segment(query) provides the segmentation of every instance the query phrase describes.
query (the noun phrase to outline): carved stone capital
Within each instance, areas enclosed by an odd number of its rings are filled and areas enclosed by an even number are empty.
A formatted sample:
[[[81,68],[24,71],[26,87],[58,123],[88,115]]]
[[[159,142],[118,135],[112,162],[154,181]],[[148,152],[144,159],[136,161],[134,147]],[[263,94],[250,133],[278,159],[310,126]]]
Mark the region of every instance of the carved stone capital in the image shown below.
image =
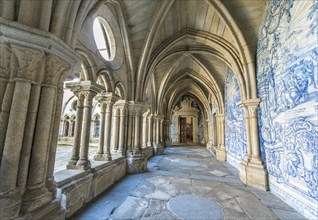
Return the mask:
[[[238,103],[238,106],[244,109],[245,113],[246,113],[246,117],[253,118],[257,118],[257,111],[261,100],[258,98],[254,99],[250,99],[241,101],[243,102]]]
[[[12,52],[10,46],[7,44],[0,44],[0,52],[1,56],[0,63],[0,78],[2,78],[9,79],[11,70],[11,62]]]
[[[61,76],[61,75],[65,75],[65,72],[67,72],[71,69],[69,64],[62,59],[52,54],[48,54],[46,55],[45,64],[45,74],[44,83],[46,84],[57,85]]]
[[[45,53],[42,51],[37,50],[12,44],[11,46],[12,50],[13,53],[16,59],[16,68],[17,72],[15,77],[22,79],[31,80],[29,81],[39,82],[43,79],[44,75],[45,59]]]

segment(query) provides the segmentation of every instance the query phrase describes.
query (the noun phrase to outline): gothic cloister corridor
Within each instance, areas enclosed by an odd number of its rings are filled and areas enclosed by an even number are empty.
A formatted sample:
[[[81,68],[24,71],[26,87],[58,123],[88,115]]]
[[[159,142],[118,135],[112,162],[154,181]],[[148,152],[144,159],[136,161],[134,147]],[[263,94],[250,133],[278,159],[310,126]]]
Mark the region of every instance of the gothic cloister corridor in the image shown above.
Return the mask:
[[[178,145],[171,147],[166,147],[164,155],[158,155],[151,158],[148,162],[148,172],[140,174],[135,174],[129,175],[120,180],[117,184],[95,199],[71,218],[75,220],[124,219],[188,219],[196,220],[203,219],[226,219],[230,220],[237,219],[257,219],[261,220],[280,219],[290,220],[293,219],[305,219],[281,200],[269,192],[265,192],[248,187],[238,180],[238,173],[227,162],[219,162],[213,158],[211,153],[201,146]],[[172,200],[184,197],[188,199],[179,201],[176,205]],[[220,208],[213,207],[213,204],[209,204],[209,201],[216,202]]]
[[[212,215],[216,218],[235,219],[252,219],[299,218],[318,220],[318,0],[0,0],[0,220],[61,220],[102,214],[104,218],[122,219],[130,216],[134,219],[159,218],[205,218]]]

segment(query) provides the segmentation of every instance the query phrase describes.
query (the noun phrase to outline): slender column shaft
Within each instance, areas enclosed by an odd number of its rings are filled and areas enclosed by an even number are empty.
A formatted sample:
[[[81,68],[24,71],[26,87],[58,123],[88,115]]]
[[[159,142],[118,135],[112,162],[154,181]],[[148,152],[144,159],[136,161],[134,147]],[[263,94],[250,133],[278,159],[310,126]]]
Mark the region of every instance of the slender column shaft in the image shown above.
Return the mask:
[[[180,127],[179,123],[180,123],[179,117],[177,114],[175,117],[175,126],[176,124],[175,131],[175,143],[180,143]]]
[[[194,117],[193,118],[193,143],[198,143],[198,117],[196,116]]]
[[[48,190],[54,194],[56,193],[56,185],[54,181],[54,175],[53,177],[54,172],[54,168],[56,155],[56,151],[58,140],[59,125],[61,116],[61,113],[63,101],[63,91],[61,88],[61,90],[57,92],[56,102],[55,106],[56,106],[54,115],[53,116],[54,121],[53,122],[52,133],[52,137],[50,143],[49,158],[48,162],[47,177],[47,181],[46,183]]]
[[[41,88],[41,86],[37,85],[32,85],[31,90],[29,106],[26,123],[28,125],[28,129],[25,129],[24,133],[24,137],[22,147],[21,156],[19,166],[18,186],[21,194],[25,192],[28,174],[28,171],[30,162],[31,152],[34,135],[35,128],[37,115],[39,104]]]
[[[19,161],[20,157],[21,150],[24,131],[29,101],[31,88],[31,84],[28,82],[17,81],[15,84],[13,96],[10,113],[7,129],[3,152],[3,156],[1,161],[0,174],[1,181],[0,182],[0,192],[4,193],[15,190],[17,181],[18,171],[17,161]]]
[[[23,212],[29,212],[35,210],[40,207],[46,204],[52,200],[52,195],[45,186],[47,173],[47,164],[49,156],[49,140],[51,135],[52,121],[52,114],[54,105],[56,90],[55,88],[48,86],[42,86],[38,113],[36,126],[32,150],[30,163],[29,172],[27,183],[27,189],[23,196],[23,203],[21,208]]]
[[[137,112],[134,118],[135,122],[134,131],[134,148],[135,152],[133,153],[137,154],[140,153],[140,125],[140,116]]]
[[[147,146],[147,116],[144,116],[143,118],[142,133],[142,148],[146,148]]]
[[[49,145],[48,141],[49,141],[51,125],[52,121],[52,115],[47,115],[47,113],[52,113],[53,109],[54,99],[56,91],[53,87],[42,87],[41,94],[39,109],[36,126],[35,134],[33,144],[31,159],[29,171],[28,183],[28,187],[34,187],[38,185],[43,185],[46,175],[46,161],[49,148],[48,145]]]
[[[82,127],[83,119],[83,111],[84,97],[82,94],[78,94],[78,99],[76,109],[76,119],[75,126],[74,139],[72,151],[72,156],[70,161],[69,162],[70,165],[75,165],[79,158],[79,153],[81,138]]]
[[[2,101],[0,116],[0,165],[2,159],[3,151],[5,140],[7,129],[9,118],[11,105],[12,103],[12,98],[14,93],[15,85],[13,82],[9,82],[6,88],[4,97]]]
[[[217,131],[216,118],[214,114],[213,114],[211,118],[212,122],[211,120],[212,126],[212,135],[213,139],[212,140],[212,144],[214,148],[217,146],[218,139],[217,135]]]
[[[156,118],[156,143],[157,145],[160,141],[160,119],[158,118]]]
[[[159,126],[159,136],[160,138],[159,139],[161,144],[163,141],[163,119],[160,119]]]
[[[258,130],[258,125],[257,110],[257,106],[251,106],[250,109],[250,113],[251,115],[250,120],[251,128],[252,140],[251,140],[253,144],[252,145],[252,149],[253,157],[257,158],[258,160],[260,157],[259,139]]]
[[[152,135],[153,135],[152,133],[153,129],[152,124],[153,126],[152,119],[152,115],[148,117],[148,139],[147,146],[150,147],[152,146]]]
[[[92,102],[93,96],[91,92],[88,92],[85,97],[84,109],[83,124],[82,135],[80,151],[80,158],[76,165],[78,166],[82,166],[83,169],[87,169],[90,168],[90,162],[88,158],[88,150],[89,146],[90,130],[91,126],[90,125],[91,121],[92,107]]]
[[[1,107],[2,103],[6,90],[6,88],[8,81],[8,80],[1,78],[0,79],[0,105]]]
[[[103,106],[102,105],[101,112],[101,119],[100,130],[99,143],[98,154],[103,154],[104,152],[104,148],[103,150],[104,144],[105,128],[105,110]]]
[[[125,110],[121,110],[120,116],[120,120],[119,137],[119,144],[118,151],[117,153],[122,155],[124,151],[124,137],[125,115]]]
[[[220,115],[216,117],[218,117],[218,138],[219,144],[218,142],[219,148],[224,148],[224,115]]]
[[[167,142],[168,141],[172,140],[171,139],[170,134],[170,120],[166,120],[166,125],[165,123],[166,130],[166,134],[165,134]]]
[[[111,125],[112,119],[111,121],[112,109],[112,105],[109,103],[108,103],[106,108],[105,119],[106,117],[105,134],[104,149],[104,153],[105,153],[108,160],[111,160],[110,145],[110,136],[111,132],[110,127],[111,129]]]
[[[128,120],[128,134],[127,149],[127,155],[131,155],[132,153],[133,143],[132,138],[133,140],[133,134],[132,136],[133,128],[132,130],[133,124],[133,116],[131,111],[129,111]]]
[[[113,132],[112,135],[112,141],[111,139],[112,146],[112,150],[116,152],[118,149],[118,128],[119,116],[117,110],[115,111],[113,111],[113,117],[112,132]]]

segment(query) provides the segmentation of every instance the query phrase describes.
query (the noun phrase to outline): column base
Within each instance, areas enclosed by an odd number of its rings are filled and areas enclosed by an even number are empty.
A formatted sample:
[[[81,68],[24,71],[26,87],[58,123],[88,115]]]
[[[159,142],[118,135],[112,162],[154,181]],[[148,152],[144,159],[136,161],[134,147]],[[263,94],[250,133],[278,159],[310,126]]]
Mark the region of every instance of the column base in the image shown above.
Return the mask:
[[[94,160],[97,161],[111,161],[112,159],[111,155],[109,154],[95,154],[94,156]]]
[[[27,213],[24,214],[26,215],[21,216],[20,215],[21,219],[36,219],[34,220],[41,219],[65,219],[66,214],[66,210],[62,208],[61,208],[59,200],[54,200],[54,201],[47,205],[35,211]]]
[[[216,148],[215,155],[216,155],[216,159],[220,161],[226,161],[226,151],[225,147],[219,147],[221,148]]]
[[[240,163],[240,178],[243,183],[249,186],[251,186],[257,188],[261,190],[266,191],[269,189],[268,184],[268,174],[264,165],[261,159],[255,159],[253,158],[249,160],[245,160]]]
[[[207,149],[212,149],[213,147],[213,143],[211,142],[207,142],[206,145]]]
[[[53,197],[52,195],[45,186],[42,186],[37,188],[31,189],[27,189],[26,193],[23,196],[23,201],[21,209],[22,212],[25,213],[31,212],[36,210],[52,202]]]
[[[78,160],[76,164],[75,165],[71,164],[69,164],[65,167],[67,167],[67,169],[72,169],[87,170],[91,168],[91,164],[89,160]]]
[[[73,166],[71,165],[76,165],[76,164],[79,159],[80,158],[71,158],[67,165],[68,167],[68,165]]]
[[[14,192],[6,193],[0,193],[0,219],[15,219],[19,215],[21,204],[21,197],[18,191],[16,189]]]
[[[165,142],[165,146],[171,146],[172,144],[171,140],[169,139],[168,138]]]
[[[119,149],[117,152],[117,155],[120,156],[125,156],[124,153],[123,149]]]
[[[54,179],[55,178],[49,178],[48,180],[47,178],[46,185],[46,186],[50,193],[51,191],[53,198],[57,195],[56,194],[57,184]]]
[[[160,155],[164,154],[164,145],[161,143],[157,143],[159,144],[154,144],[153,147],[154,155]]]
[[[147,171],[147,158],[143,156],[139,156],[133,155],[135,156],[130,156],[126,158],[127,164],[127,173],[131,174],[142,173]]]

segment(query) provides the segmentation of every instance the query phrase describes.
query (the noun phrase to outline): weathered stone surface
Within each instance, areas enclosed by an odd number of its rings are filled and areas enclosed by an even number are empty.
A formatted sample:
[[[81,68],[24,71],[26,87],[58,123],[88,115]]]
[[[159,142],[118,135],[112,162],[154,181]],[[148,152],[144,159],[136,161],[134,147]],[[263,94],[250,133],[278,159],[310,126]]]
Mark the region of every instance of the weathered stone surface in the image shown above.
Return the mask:
[[[127,164],[127,173],[133,174],[138,173],[146,172],[147,170],[147,158],[146,158],[143,156],[130,156],[126,158]]]
[[[117,219],[228,219],[277,219],[277,217],[271,208],[254,195],[261,191],[254,189],[252,193],[250,189],[239,182],[236,177],[219,162],[212,158],[205,160],[207,152],[205,149],[196,147],[179,147],[166,149],[166,156],[156,156],[150,159],[149,164],[151,164],[150,171],[146,173],[126,176],[119,184],[102,195],[103,196],[76,215],[76,219],[98,219],[102,218]],[[201,175],[186,175],[179,172],[189,172],[196,167],[202,167]],[[216,203],[220,206],[222,210],[220,215],[215,215],[216,211],[211,205],[212,201]],[[189,163],[186,163],[185,156],[189,158]],[[212,169],[207,169],[213,164]]]
[[[173,198],[168,202],[168,206],[171,211],[179,218],[184,219],[219,219],[219,220],[223,219],[223,213],[222,209],[218,204],[211,200],[207,199],[206,198],[194,195],[180,195],[178,196]]]
[[[129,196],[124,203],[122,203],[110,217],[110,219],[119,219],[117,220],[126,219],[137,219],[141,216],[142,216],[148,206],[148,201],[147,201],[143,199]]]

